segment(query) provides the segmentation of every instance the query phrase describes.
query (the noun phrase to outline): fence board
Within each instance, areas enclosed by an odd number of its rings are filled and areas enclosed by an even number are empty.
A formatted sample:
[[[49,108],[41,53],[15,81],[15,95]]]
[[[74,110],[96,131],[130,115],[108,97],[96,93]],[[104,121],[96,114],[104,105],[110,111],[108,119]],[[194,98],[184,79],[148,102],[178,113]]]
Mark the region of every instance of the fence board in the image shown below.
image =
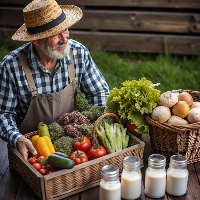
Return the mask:
[[[97,11],[89,10],[84,10],[83,13],[84,13],[83,17],[79,23],[76,24],[71,28],[76,29],[82,29],[103,30],[107,30],[130,31],[155,32],[188,33],[200,33],[200,13],[189,13],[191,14],[183,13],[178,13],[156,12],[122,11],[103,11],[95,10]]]
[[[57,0],[57,2],[61,5],[69,4],[83,6],[108,6],[127,7],[148,7],[167,8],[185,8],[196,9],[200,8],[200,1],[198,0],[151,0],[83,0],[67,0],[69,1],[63,0]],[[13,0],[1,0],[0,3],[1,4],[14,4],[27,5],[32,0],[18,0],[13,2]]]
[[[124,51],[137,52],[160,53],[165,53],[165,37],[167,40],[167,45],[169,53],[174,54],[186,54],[190,55],[200,53],[200,36],[181,36],[150,34],[141,34],[115,33],[97,32],[75,31],[71,31],[69,35],[79,38],[84,44],[88,44],[88,48],[94,48],[95,43],[98,42],[101,44],[102,48],[111,51],[119,51],[123,52]]]
[[[72,27],[72,29],[78,29],[101,30],[131,31],[163,32],[186,33],[200,33],[200,13],[175,13],[157,12],[121,11],[103,11],[83,10],[84,15],[80,22],[79,22]],[[22,8],[0,7],[0,26],[20,27],[24,22],[22,11]]]

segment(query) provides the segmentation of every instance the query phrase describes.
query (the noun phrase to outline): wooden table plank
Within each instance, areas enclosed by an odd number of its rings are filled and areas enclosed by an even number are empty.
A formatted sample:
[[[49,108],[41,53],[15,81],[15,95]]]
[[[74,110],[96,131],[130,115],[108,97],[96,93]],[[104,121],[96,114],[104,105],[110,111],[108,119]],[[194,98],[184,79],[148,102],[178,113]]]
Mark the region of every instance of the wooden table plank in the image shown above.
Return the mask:
[[[31,200],[40,200],[40,199],[36,194],[27,183],[23,180],[21,184],[15,200],[28,200],[26,199]]]
[[[88,192],[88,190],[82,192],[81,195],[81,200],[94,200],[95,198],[95,200],[99,199],[99,186],[95,186],[97,187],[91,188]]]
[[[196,162],[198,163],[194,163],[196,174],[198,178],[199,183],[200,185],[200,162]]]

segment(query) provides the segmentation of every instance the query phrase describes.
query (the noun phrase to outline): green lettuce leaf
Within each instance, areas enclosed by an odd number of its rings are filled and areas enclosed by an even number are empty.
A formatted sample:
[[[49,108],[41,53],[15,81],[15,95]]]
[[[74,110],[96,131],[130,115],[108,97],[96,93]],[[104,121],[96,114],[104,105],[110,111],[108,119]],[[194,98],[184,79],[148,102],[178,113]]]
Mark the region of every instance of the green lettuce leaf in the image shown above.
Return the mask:
[[[142,79],[138,80],[126,81],[121,84],[123,85],[120,89],[114,88],[111,90],[106,103],[106,107],[107,112],[111,112],[114,113],[119,116],[121,120],[125,123],[129,118],[131,119],[132,123],[136,124],[137,128],[139,131],[139,133],[143,134],[148,133],[147,128],[148,130],[147,124],[146,126],[145,121],[140,118],[139,118],[137,122],[137,117],[131,115],[133,115],[138,114],[142,116],[142,115],[152,113],[153,108],[155,108],[160,98],[160,91],[154,88],[149,88],[149,86],[153,83],[144,77]]]

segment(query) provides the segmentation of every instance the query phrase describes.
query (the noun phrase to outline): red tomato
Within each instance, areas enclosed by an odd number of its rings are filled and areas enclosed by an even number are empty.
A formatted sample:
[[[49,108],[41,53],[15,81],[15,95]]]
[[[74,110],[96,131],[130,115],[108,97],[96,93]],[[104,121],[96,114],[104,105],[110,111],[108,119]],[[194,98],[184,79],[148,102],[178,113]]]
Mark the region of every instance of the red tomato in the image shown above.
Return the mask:
[[[38,160],[42,161],[40,160],[45,160],[47,158],[44,156],[40,156],[39,155]]]
[[[46,169],[50,171],[55,170],[53,167],[47,164]]]
[[[73,146],[75,150],[81,150],[85,152],[87,152],[90,147],[91,147],[91,143],[90,139],[85,136],[80,136],[82,137],[75,138],[75,142],[74,142]]]
[[[41,166],[43,166],[39,163],[35,163],[31,165],[37,170],[41,169]]]
[[[41,169],[47,169],[47,166],[46,166],[42,164],[41,167]]]
[[[38,157],[37,153],[36,155],[33,156],[36,160]]]
[[[49,174],[57,171],[55,170],[52,170],[48,171],[48,175]]]
[[[88,150],[87,154],[89,159],[92,160],[106,155],[107,153],[105,148],[101,145],[96,144],[94,145]]]
[[[36,163],[36,160],[33,158],[29,158],[28,161],[31,165],[32,164]]]
[[[48,174],[48,170],[46,169],[39,169],[38,172],[39,172],[43,175],[44,175]]]
[[[88,157],[87,157],[86,153],[80,150],[78,150],[74,152],[70,155],[69,159],[73,160],[75,163],[75,165],[77,165],[88,161]]]
[[[138,127],[134,124],[131,124],[131,120],[127,120],[126,122],[126,126],[128,130],[136,135],[140,135],[140,133],[139,133],[134,130]]]

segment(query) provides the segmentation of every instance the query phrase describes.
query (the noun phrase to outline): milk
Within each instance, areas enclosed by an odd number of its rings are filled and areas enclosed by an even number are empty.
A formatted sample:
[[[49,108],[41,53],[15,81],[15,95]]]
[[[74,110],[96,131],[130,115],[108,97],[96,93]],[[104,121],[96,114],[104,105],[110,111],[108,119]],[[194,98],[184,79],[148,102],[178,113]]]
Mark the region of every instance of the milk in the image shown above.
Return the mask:
[[[187,190],[188,173],[187,166],[187,159],[185,156],[181,155],[172,155],[170,158],[170,162],[169,167],[167,171],[167,183],[166,192],[171,195],[176,196],[181,196],[185,194]]]
[[[166,181],[166,172],[162,170],[158,170],[148,169],[146,170],[145,181],[145,193],[148,197],[155,198],[159,198],[165,195]]]
[[[175,196],[181,196],[185,194],[187,190],[188,174],[188,173],[187,169],[181,169],[183,170],[177,169],[169,168],[167,172],[167,185],[166,190],[168,194]]]
[[[99,200],[121,200],[121,186],[120,181],[115,182],[111,182],[103,180],[101,180],[100,183],[100,189]]]
[[[140,197],[141,193],[141,173],[136,173],[138,172],[132,173],[130,173],[124,170],[122,173],[121,180],[121,197],[124,199],[136,199]]]
[[[102,167],[101,172],[100,190],[99,191],[99,200],[121,200],[121,184],[119,180],[119,168],[113,165],[106,165]]]

